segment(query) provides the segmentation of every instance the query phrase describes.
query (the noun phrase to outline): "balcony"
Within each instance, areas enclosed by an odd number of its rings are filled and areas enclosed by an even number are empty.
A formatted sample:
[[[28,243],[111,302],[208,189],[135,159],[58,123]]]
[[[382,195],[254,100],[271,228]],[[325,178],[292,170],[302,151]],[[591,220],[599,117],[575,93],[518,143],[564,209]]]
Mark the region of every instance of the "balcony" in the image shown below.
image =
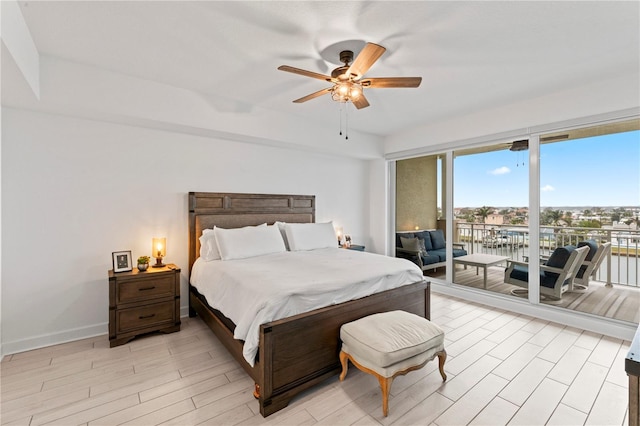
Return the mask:
[[[596,228],[558,227],[540,226],[540,255],[548,256],[558,247],[562,247],[566,245],[576,245],[581,241],[592,239],[598,243],[611,242],[612,246],[611,254],[603,263],[596,273],[596,280],[609,284],[633,287],[640,287],[638,280],[640,265],[640,230],[617,230]],[[457,236],[454,241],[466,242],[468,253],[486,253],[507,256],[515,260],[524,261],[528,260],[529,232],[526,226],[476,224],[464,223],[457,223]]]
[[[612,242],[611,254],[603,261],[587,290],[564,293],[560,301],[541,298],[541,303],[634,323],[640,322],[640,286],[638,281],[640,246],[640,231],[623,231],[603,229],[568,227],[540,227],[540,255],[550,255],[555,248],[571,244],[576,245],[581,241],[592,238],[599,243]],[[487,225],[483,224],[457,223],[455,241],[464,242],[469,253],[484,253],[498,255],[521,261],[527,261],[529,252],[529,232],[527,227]],[[518,287],[504,282],[505,265],[491,266],[487,269],[487,290],[511,296],[511,290]],[[484,289],[482,269],[478,272],[475,267],[463,269],[461,265],[456,267],[455,284]],[[444,279],[444,269],[427,273],[434,277]]]

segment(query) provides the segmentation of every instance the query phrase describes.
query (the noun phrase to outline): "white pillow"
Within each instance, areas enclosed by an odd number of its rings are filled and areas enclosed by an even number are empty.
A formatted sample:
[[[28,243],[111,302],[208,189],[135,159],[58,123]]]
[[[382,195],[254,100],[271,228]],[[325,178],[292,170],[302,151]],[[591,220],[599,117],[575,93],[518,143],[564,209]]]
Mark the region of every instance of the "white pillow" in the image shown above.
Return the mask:
[[[200,258],[206,261],[218,260],[221,259],[216,240],[214,230],[212,229],[204,229],[199,239],[200,241]]]
[[[226,229],[215,227],[214,230],[219,251],[222,260],[227,260],[240,259],[287,251],[286,250],[283,239],[277,226],[269,226],[262,225],[258,226],[250,226],[242,228]]]
[[[292,251],[297,251],[310,250],[324,248],[337,248],[337,237],[332,222],[325,223],[285,224],[285,230],[290,249]]]
[[[287,251],[291,250],[290,249],[286,234],[285,227],[286,224],[284,222],[276,221],[273,226],[277,226],[281,234]]]

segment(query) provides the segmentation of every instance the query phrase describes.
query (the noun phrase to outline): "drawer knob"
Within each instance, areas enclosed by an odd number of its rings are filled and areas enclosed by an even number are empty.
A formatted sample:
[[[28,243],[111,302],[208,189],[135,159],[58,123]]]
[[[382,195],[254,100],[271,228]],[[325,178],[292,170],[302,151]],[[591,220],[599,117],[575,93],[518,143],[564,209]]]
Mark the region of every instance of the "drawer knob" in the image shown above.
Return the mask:
[[[155,316],[155,314],[149,314],[151,315],[139,316],[139,319],[146,319],[151,318]]]
[[[153,286],[149,287],[139,288],[139,291],[143,291],[156,289],[155,288],[155,286]]]

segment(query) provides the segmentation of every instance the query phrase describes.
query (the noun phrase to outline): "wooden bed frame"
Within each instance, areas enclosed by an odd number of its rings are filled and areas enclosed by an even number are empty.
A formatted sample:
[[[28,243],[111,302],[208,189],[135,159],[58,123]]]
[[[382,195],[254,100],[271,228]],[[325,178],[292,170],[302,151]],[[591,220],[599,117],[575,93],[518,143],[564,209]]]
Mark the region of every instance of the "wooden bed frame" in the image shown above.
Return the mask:
[[[340,347],[339,330],[341,325],[374,313],[396,310],[404,310],[430,319],[430,287],[428,282],[423,281],[355,300],[323,308],[261,325],[260,330],[258,355],[254,368],[248,364],[242,354],[243,342],[233,338],[233,323],[209,306],[193,287],[189,285],[189,316],[199,315],[255,382],[261,415],[265,417],[285,407],[295,395],[332,376],[340,374],[341,368],[339,357]],[[315,223],[315,196],[189,192],[189,273],[199,254],[199,238],[203,229],[211,228],[215,225],[224,228],[232,228],[280,221],[292,223]]]

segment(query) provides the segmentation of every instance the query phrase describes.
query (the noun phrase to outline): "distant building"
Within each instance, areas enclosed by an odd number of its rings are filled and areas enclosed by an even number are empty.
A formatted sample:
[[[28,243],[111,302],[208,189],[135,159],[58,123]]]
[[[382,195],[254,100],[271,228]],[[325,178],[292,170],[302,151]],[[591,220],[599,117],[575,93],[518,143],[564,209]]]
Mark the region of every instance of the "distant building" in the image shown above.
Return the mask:
[[[495,214],[491,214],[489,215],[488,215],[485,221],[486,224],[499,225],[505,224],[504,223],[504,215]]]

